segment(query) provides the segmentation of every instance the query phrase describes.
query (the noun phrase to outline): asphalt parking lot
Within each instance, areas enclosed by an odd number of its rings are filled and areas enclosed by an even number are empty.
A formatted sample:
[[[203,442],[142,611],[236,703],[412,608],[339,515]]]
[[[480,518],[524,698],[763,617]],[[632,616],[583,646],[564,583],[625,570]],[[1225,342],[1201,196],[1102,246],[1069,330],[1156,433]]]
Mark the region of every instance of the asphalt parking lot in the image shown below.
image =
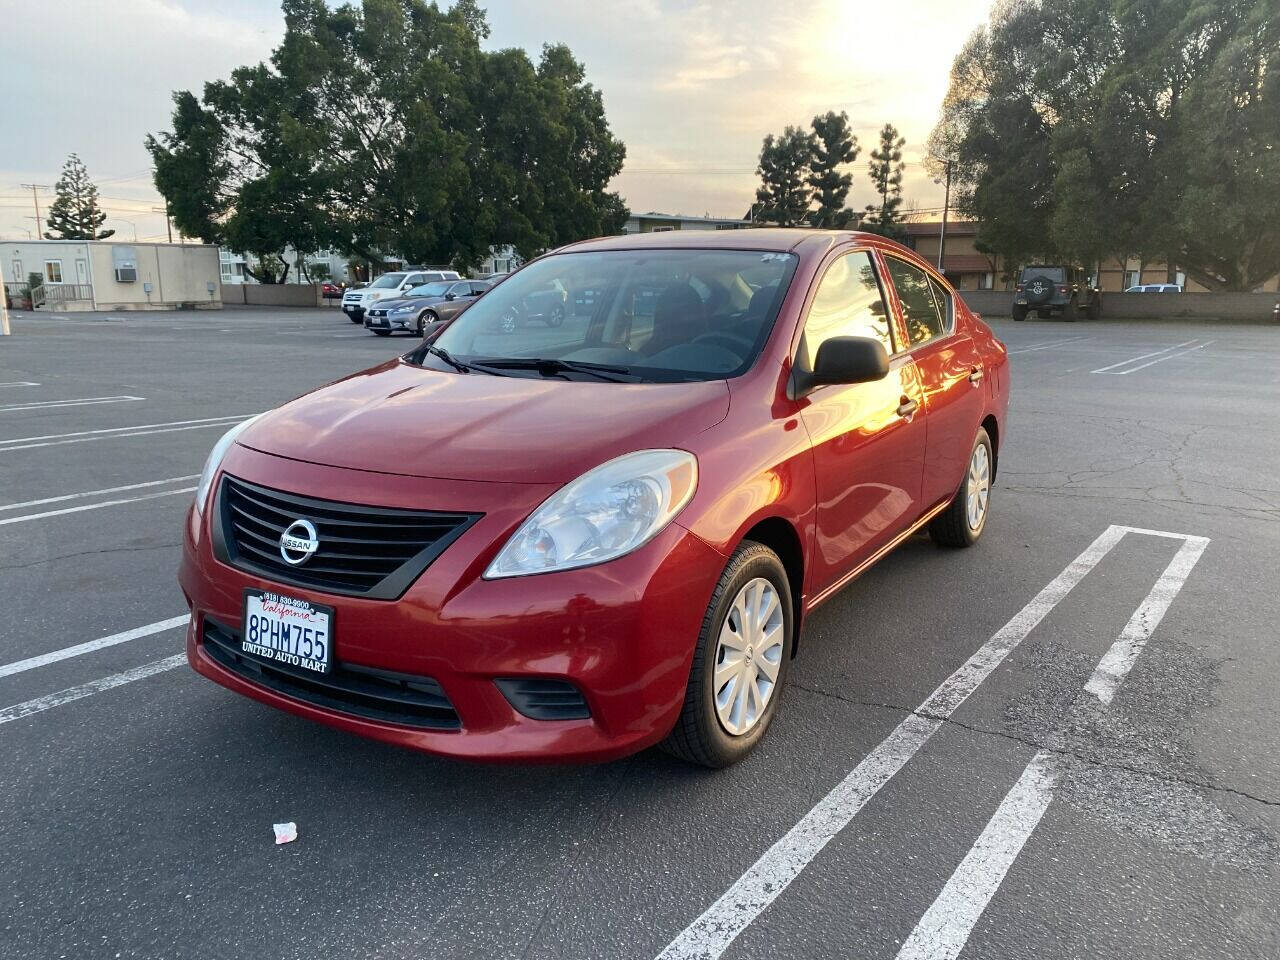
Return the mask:
[[[943,551],[917,536],[811,617],[778,720],[755,755],[726,772],[692,769],[653,750],[607,766],[515,768],[463,765],[356,739],[244,700],[194,675],[181,655],[185,605],[175,580],[183,515],[209,446],[230,423],[411,347],[411,338],[377,339],[332,310],[18,317],[0,352],[0,957],[23,958],[405,958],[410,957],[1273,958],[1280,955],[1280,645],[1280,329],[1230,324],[992,321],[1013,355],[1013,403],[986,536],[972,551]],[[296,821],[297,842],[273,846],[272,823]]]

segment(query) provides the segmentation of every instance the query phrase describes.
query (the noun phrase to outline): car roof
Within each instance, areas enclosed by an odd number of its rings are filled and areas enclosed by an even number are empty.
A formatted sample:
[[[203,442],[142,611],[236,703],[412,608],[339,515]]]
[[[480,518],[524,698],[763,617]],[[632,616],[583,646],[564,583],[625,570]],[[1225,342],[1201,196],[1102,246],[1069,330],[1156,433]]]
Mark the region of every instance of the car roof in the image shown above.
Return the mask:
[[[594,250],[665,249],[731,249],[768,252],[791,252],[804,243],[831,245],[853,239],[882,244],[882,237],[857,231],[820,230],[797,228],[754,228],[733,230],[679,230],[631,234],[598,238],[582,241],[559,248],[556,252]]]

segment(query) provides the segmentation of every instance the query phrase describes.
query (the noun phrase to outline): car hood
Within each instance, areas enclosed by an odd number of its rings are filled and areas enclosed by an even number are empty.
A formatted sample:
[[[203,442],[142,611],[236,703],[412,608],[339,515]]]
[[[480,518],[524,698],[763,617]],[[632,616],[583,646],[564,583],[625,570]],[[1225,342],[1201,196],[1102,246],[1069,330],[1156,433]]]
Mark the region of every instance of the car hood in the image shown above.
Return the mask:
[[[237,440],[253,450],[306,462],[383,473],[442,479],[540,483],[566,482],[606,460],[637,449],[679,447],[696,434],[720,422],[728,414],[730,393],[726,381],[665,384],[628,384],[438,372],[396,360],[316,390],[260,417]]]
[[[378,309],[384,309],[393,310],[403,306],[427,306],[444,301],[444,297],[399,297],[395,299],[382,299],[377,302]]]

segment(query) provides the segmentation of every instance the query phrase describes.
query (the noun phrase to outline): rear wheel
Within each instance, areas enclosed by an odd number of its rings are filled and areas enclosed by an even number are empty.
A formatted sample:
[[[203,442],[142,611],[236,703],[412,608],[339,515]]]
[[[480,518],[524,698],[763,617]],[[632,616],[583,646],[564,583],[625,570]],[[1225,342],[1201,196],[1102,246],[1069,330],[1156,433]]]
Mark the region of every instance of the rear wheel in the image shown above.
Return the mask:
[[[990,506],[990,494],[994,460],[990,437],[984,428],[979,428],[971,453],[964,480],[950,504],[929,526],[929,532],[937,545],[951,547],[969,547],[977,541],[985,528]]]
[[[1070,322],[1077,320],[1077,300],[1071,299],[1063,308],[1062,314],[1063,320]]]
[[[791,591],[785,568],[776,553],[763,544],[746,540],[732,555],[714,591],[698,637],[681,714],[662,748],[692,763],[714,768],[725,767],[745,757],[764,735],[775,714],[789,668],[793,643],[794,623]]]
[[[1095,295],[1090,302],[1087,311],[1088,318],[1091,320],[1096,320],[1100,319],[1101,311],[1101,302],[1100,297]]]
[[[1015,321],[1025,321],[1028,312],[1026,306],[1015,305],[1012,310],[1012,316]]]
[[[553,306],[546,318],[546,324],[551,327],[558,327],[563,323],[565,312],[563,305],[558,304]]]

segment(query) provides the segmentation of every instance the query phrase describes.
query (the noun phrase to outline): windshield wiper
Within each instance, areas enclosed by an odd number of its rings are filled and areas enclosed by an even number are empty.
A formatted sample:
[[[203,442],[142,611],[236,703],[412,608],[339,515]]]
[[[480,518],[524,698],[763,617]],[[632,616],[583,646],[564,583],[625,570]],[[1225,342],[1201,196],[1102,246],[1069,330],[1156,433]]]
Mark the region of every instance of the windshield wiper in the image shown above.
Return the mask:
[[[468,365],[456,359],[445,349],[430,344],[425,347],[428,353],[437,357],[452,367],[461,372],[470,372],[472,368]]]
[[[553,376],[561,373],[570,372],[587,374],[609,382],[630,382],[625,377],[635,378],[626,366],[567,360],[555,358],[493,358],[485,357],[472,362],[473,366],[503,369],[524,369],[535,370],[544,376]],[[617,374],[622,376],[611,376]]]

